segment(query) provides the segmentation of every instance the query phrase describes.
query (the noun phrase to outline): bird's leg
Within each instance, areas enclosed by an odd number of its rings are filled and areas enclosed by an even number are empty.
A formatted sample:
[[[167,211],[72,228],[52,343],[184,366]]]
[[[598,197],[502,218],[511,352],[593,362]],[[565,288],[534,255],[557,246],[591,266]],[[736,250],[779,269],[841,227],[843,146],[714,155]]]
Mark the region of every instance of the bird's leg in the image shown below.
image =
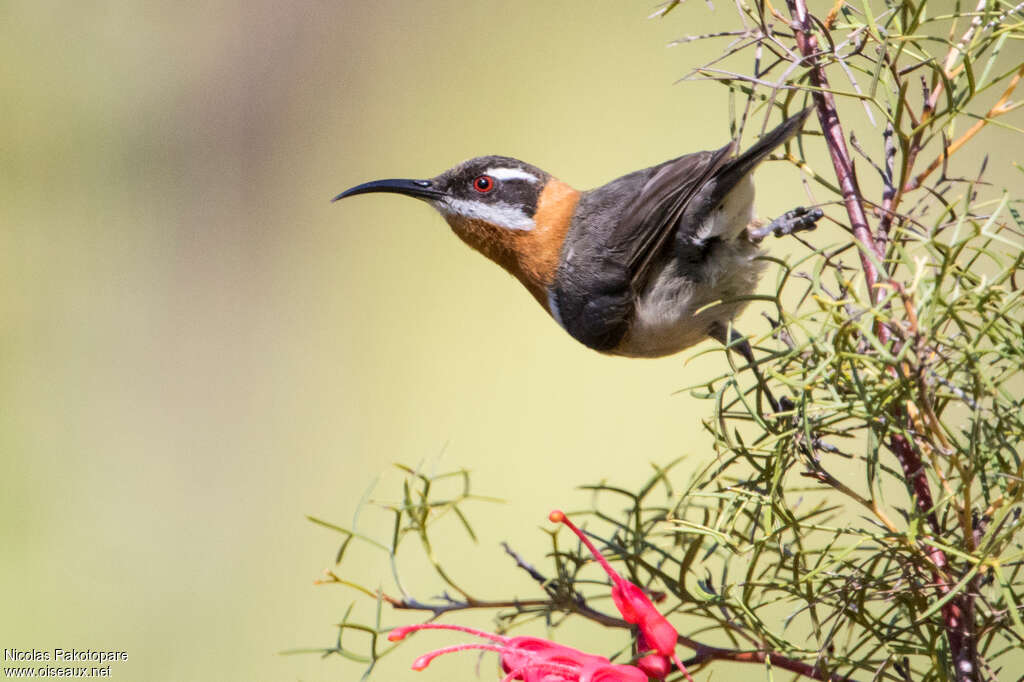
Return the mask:
[[[709,331],[709,335],[727,347],[740,354],[748,363],[767,399],[774,413],[780,412],[780,406],[769,389],[758,367],[751,347],[746,338],[735,329],[728,329],[726,325],[716,322]]]
[[[798,207],[793,209],[764,225],[748,228],[748,235],[751,241],[758,242],[762,240],[770,234],[774,234],[779,237],[802,231],[814,229],[818,220],[823,216],[822,209]]]

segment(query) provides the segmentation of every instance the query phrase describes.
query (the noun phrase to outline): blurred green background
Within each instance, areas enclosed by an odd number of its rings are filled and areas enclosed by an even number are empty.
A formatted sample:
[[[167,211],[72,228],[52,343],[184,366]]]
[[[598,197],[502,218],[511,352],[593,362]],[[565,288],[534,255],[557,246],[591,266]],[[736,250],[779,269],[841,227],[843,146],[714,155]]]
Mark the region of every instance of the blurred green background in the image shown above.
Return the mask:
[[[0,166],[4,224],[0,236],[0,610],[0,647],[124,649],[130,660],[113,667],[114,680],[357,680],[361,667],[334,659],[278,655],[287,648],[327,646],[354,591],[312,583],[331,564],[338,537],[304,520],[305,513],[348,524],[364,491],[384,472],[378,498],[394,497],[390,462],[473,470],[475,491],[508,500],[473,507],[481,542],[473,551],[456,531],[437,549],[483,597],[533,589],[497,547],[505,539],[539,563],[548,541],[538,529],[552,507],[578,508],[589,499],[574,486],[608,477],[628,486],[647,478],[650,462],[708,453],[698,420],[707,407],[674,392],[719,368],[720,355],[647,361],[607,358],[586,350],[561,331],[512,278],[465,247],[426,205],[393,196],[359,197],[334,206],[328,199],[350,185],[383,176],[428,177],[470,156],[493,153],[523,157],[582,189],[686,151],[719,145],[729,137],[725,90],[713,85],[672,83],[717,48],[714,43],[665,48],[673,38],[732,25],[732,10],[693,2],[661,21],[648,19],[653,2],[273,2],[261,0],[72,3],[37,0],[0,6]],[[806,200],[788,168],[760,174],[760,213],[771,216]],[[420,674],[406,672],[419,644],[390,657],[378,679],[439,680],[456,670],[471,675],[466,659]],[[361,550],[348,562],[347,574],[375,587],[387,569],[380,556]],[[362,530],[387,533],[383,518],[365,516]],[[437,583],[410,575],[410,586],[435,595]],[[596,650],[593,641],[566,630],[566,640]],[[386,623],[409,622],[415,615],[387,613]]]

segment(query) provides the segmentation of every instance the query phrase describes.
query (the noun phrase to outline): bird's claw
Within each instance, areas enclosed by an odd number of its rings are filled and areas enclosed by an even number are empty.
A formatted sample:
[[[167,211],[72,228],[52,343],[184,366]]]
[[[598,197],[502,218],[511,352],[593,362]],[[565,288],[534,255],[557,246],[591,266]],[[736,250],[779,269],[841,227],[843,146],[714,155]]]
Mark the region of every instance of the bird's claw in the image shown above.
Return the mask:
[[[797,207],[778,217],[765,225],[749,230],[750,238],[754,241],[761,241],[770,234],[780,237],[802,231],[814,229],[818,220],[823,216],[822,210],[818,208]]]

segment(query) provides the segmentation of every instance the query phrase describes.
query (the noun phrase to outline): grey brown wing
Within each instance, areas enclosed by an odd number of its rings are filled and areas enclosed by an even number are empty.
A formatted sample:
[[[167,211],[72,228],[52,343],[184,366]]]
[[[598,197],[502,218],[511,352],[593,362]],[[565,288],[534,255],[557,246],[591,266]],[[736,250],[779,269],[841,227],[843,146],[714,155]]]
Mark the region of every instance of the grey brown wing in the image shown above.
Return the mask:
[[[806,116],[806,111],[791,118],[764,136],[750,149],[735,158],[730,158],[736,144],[730,143],[717,150],[693,153],[623,177],[597,190],[585,194],[578,205],[577,214],[589,218],[577,222],[568,235],[554,282],[549,290],[549,309],[562,326],[575,338],[589,347],[603,351],[613,350],[627,332],[635,305],[635,300],[673,236],[685,243],[687,235],[678,232],[699,229],[701,215],[710,210],[766,155],[795,132]]]
[[[734,147],[732,142],[715,151],[706,151],[685,155],[661,165],[652,175],[632,202],[606,243],[609,250],[618,254],[629,271],[633,290],[638,291],[646,281],[652,266],[677,228],[679,221],[689,202],[700,189],[727,161]]]
[[[627,332],[634,309],[636,295],[651,266],[671,235],[689,199],[727,158],[732,144],[714,152],[697,152],[623,177],[581,199],[577,212],[587,216],[589,220],[580,222],[568,236],[554,284],[549,295],[549,307],[556,319],[572,336],[589,347],[602,351],[613,350]],[[610,226],[606,233],[601,226]]]
[[[619,254],[631,273],[631,284],[634,291],[641,290],[665,246],[685,223],[696,231],[702,216],[713,210],[742,179],[775,148],[786,141],[799,129],[811,109],[805,109],[762,136],[753,146],[735,158],[730,158],[736,144],[732,142],[715,151],[700,152],[679,157],[660,166],[645,184],[608,240],[608,248]]]

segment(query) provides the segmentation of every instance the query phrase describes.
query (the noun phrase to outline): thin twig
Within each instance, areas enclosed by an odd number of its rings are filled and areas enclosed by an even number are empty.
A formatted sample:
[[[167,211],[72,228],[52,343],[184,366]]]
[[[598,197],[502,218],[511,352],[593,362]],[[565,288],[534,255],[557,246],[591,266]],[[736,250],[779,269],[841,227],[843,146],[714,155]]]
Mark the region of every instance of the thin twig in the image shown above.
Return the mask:
[[[804,0],[787,0],[796,30],[797,44],[809,65],[811,81],[816,88],[813,95],[820,124],[825,137],[854,235],[864,248],[860,256],[868,287],[874,302],[881,300],[882,293],[875,285],[886,276],[884,272],[880,273],[874,262],[881,264],[884,254],[879,251],[871,232],[861,199],[861,193],[836,108],[834,97],[830,91],[828,80],[818,56],[819,49],[816,36],[811,32],[811,22]],[[879,334],[885,342],[887,335],[882,329]]]
[[[986,125],[993,119],[1017,108],[1018,104],[1008,102],[1024,74],[1024,65],[1022,65],[1010,82],[1000,98],[984,117],[979,120],[959,138],[943,148],[942,152],[931,162],[925,170],[918,174],[904,186],[904,191],[910,191],[919,187],[927,177],[980,131]]]

